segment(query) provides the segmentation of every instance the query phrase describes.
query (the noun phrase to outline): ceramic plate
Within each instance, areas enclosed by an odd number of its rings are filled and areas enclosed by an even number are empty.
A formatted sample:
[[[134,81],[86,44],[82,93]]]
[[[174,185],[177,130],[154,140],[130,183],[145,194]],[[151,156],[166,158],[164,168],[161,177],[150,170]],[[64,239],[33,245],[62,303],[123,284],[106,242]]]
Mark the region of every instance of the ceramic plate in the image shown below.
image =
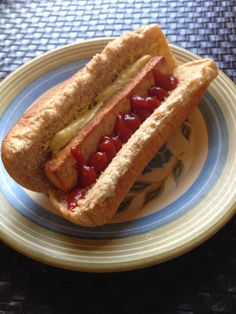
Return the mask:
[[[235,212],[236,192],[236,147],[235,143],[236,133],[235,85],[221,72],[209,88],[199,106],[160,150],[143,172],[123,202],[111,223],[103,227],[95,228],[86,228],[71,224],[55,214],[46,197],[22,188],[9,177],[2,164],[0,164],[1,180],[0,213],[0,233],[2,240],[18,251],[41,262],[68,269],[84,271],[119,271],[138,268],[159,263],[179,255],[198,245],[211,236],[229,220]],[[84,65],[95,53],[99,52],[110,39],[105,38],[78,43],[57,49],[33,60],[20,68],[5,79],[0,86],[1,103],[0,108],[1,113],[0,140],[4,138],[7,131],[18,118],[33,102],[50,88],[68,78]],[[181,63],[199,58],[184,49],[172,46],[174,52]]]

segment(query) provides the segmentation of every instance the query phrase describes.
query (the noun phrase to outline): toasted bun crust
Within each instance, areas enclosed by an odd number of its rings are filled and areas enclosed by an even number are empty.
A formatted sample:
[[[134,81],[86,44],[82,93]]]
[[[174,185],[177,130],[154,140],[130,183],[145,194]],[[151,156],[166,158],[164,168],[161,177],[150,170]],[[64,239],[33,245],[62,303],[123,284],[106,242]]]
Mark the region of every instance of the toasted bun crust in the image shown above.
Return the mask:
[[[80,200],[77,206],[73,212],[67,210],[66,194],[54,192],[50,192],[50,198],[52,203],[61,213],[64,217],[74,223],[86,226],[93,226],[102,225],[110,221],[110,220],[115,213],[119,205],[131,187],[146,165],[153,157],[158,149],[164,144],[180,123],[184,121],[198,104],[211,81],[217,76],[217,69],[215,63],[209,59],[202,59],[204,60],[195,61],[179,66],[175,69],[174,74],[178,79],[179,83],[177,87],[160,107],[154,111],[152,115],[148,118],[145,121],[118,153],[96,182],[87,193],[84,199]]]
[[[128,33],[109,43],[100,54],[95,55],[93,59],[82,69],[64,84],[55,89],[33,105],[16,123],[7,135],[2,145],[2,160],[7,170],[14,180],[23,186],[31,190],[46,193],[53,188],[41,168],[48,158],[50,151],[45,148],[50,138],[60,129],[67,125],[86,106],[93,104],[97,94],[114,81],[119,72],[145,54],[165,56],[170,72],[178,65],[169,48],[168,43],[159,26],[155,25],[150,26],[141,28],[136,31]]]

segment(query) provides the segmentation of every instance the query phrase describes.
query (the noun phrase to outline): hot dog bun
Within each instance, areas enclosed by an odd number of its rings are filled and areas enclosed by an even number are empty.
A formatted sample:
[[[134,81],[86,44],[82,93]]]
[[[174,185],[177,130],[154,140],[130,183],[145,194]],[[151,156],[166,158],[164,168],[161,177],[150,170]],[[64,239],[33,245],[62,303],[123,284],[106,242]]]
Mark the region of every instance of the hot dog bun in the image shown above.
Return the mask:
[[[26,188],[38,192],[46,193],[54,187],[47,178],[42,170],[42,165],[46,162],[51,152],[45,148],[47,143],[54,133],[64,127],[86,106],[93,104],[94,100],[101,90],[108,86],[124,68],[131,64],[144,55],[149,54],[153,56],[158,55],[164,56],[166,61],[167,66],[171,72],[177,66],[177,62],[174,56],[171,52],[166,39],[159,26],[155,25],[141,28],[136,31],[128,33],[114,40],[108,44],[100,54],[95,55],[93,59],[82,69],[69,80],[51,93],[50,95],[36,103],[20,118],[9,132],[3,142],[2,149],[2,159],[6,169],[15,181]]]
[[[217,69],[215,63],[210,59],[204,59],[187,63],[179,66],[175,57],[171,52],[168,43],[159,26],[152,25],[140,29],[134,32],[130,32],[109,43],[101,53],[97,55],[82,69],[70,79],[58,86],[40,99],[20,118],[7,135],[2,145],[2,159],[9,174],[21,185],[31,190],[48,194],[53,205],[62,216],[74,223],[86,226],[95,226],[102,225],[110,221],[125,196],[146,165],[153,157],[159,148],[164,144],[180,123],[184,121],[196,107],[210,83],[217,76]],[[51,169],[49,158],[52,154],[47,145],[49,141],[56,132],[70,123],[85,107],[93,105],[98,94],[113,82],[122,70],[147,54],[153,57],[160,56],[165,59],[165,72],[174,74],[178,81],[178,85],[161,104],[141,125],[123,146],[94,184],[88,189],[84,198],[79,200],[73,211],[69,211],[67,205],[68,190],[72,186],[64,189],[51,183],[45,173],[45,168]],[[99,112],[102,118],[108,113]],[[106,127],[100,124],[100,128]]]

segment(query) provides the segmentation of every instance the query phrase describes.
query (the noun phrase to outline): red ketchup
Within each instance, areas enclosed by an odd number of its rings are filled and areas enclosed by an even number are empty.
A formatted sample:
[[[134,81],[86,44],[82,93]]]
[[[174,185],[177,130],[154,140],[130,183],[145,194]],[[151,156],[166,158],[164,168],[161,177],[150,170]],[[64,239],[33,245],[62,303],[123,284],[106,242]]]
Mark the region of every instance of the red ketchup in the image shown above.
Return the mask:
[[[177,86],[178,85],[178,81],[176,77],[170,74],[163,74],[158,71],[159,70],[154,69],[153,72],[155,82],[156,86],[160,87],[168,91],[174,90]]]
[[[73,210],[77,205],[77,201],[78,201],[83,198],[84,198],[85,194],[86,194],[86,190],[82,188],[79,186],[78,186],[71,190],[71,191],[68,197],[67,202],[67,206],[68,210],[73,211]]]
[[[126,121],[122,115],[123,114],[119,114],[117,118],[115,126],[115,130],[114,130],[118,137],[121,142],[124,143],[128,141],[128,140],[131,136],[133,134],[133,130],[131,129]]]
[[[169,92],[176,88],[178,84],[177,78],[172,75],[159,73],[157,70],[153,70],[155,85],[148,90],[148,96],[144,97],[133,95],[130,102],[130,112],[121,113],[117,116],[113,134],[109,135],[103,135],[100,140],[97,150],[90,156],[87,162],[85,160],[83,155],[78,147],[71,148],[71,154],[76,161],[76,167],[79,179],[78,186],[71,190],[68,196],[67,202],[68,206],[68,210],[73,211],[79,200],[84,198],[86,193],[86,189],[94,183],[101,173],[105,169],[121,148],[123,144],[127,142],[132,135],[140,126],[143,121],[151,115],[154,110],[160,106],[162,101],[169,95]]]
[[[168,91],[162,88],[157,86],[154,86],[150,88],[148,94],[150,96],[156,96],[159,100],[160,102],[164,100],[168,95]]]
[[[113,137],[107,136],[102,136],[98,147],[98,151],[100,151],[106,154],[109,163],[111,161],[116,154],[117,152],[116,146],[112,138]]]
[[[93,153],[89,159],[88,164],[88,165],[93,166],[97,174],[98,174],[105,169],[108,164],[108,157],[106,153],[98,151],[98,152]]]

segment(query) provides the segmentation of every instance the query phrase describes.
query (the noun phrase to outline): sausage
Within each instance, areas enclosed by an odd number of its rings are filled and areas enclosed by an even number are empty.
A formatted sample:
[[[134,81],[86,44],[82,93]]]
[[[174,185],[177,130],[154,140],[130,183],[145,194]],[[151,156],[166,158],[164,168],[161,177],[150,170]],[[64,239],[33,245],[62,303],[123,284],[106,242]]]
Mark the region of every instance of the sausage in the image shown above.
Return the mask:
[[[46,175],[51,182],[58,188],[64,191],[68,191],[76,185],[78,181],[78,173],[76,170],[76,161],[71,153],[71,148],[76,147],[81,151],[86,161],[91,154],[95,151],[102,135],[110,134],[113,131],[116,119],[119,113],[128,111],[130,107],[130,97],[134,94],[139,96],[143,96],[147,94],[148,89],[154,85],[154,79],[151,71],[155,68],[165,73],[165,61],[163,57],[156,56],[151,59],[135,77],[130,80],[122,89],[105,102],[102,108],[94,118],[86,124],[86,125],[78,135],[74,137],[72,141],[63,149],[58,153],[57,153],[45,164],[44,169]]]

